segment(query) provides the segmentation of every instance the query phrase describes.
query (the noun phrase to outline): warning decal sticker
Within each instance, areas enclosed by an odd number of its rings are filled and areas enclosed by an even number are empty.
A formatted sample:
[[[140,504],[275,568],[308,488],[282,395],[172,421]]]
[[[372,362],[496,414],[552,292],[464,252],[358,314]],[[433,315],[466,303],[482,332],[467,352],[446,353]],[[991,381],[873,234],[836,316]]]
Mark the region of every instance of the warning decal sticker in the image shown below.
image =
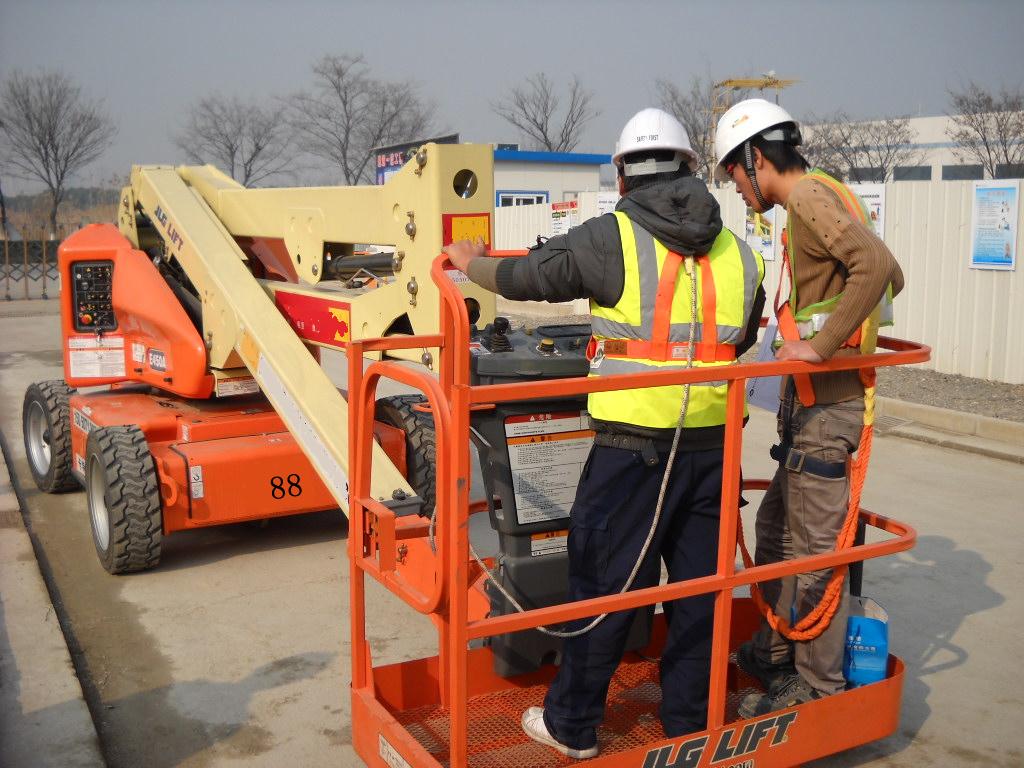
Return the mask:
[[[94,336],[73,336],[68,338],[68,358],[70,378],[113,378],[125,376],[125,360],[124,337],[118,335]]]
[[[513,480],[517,518],[520,525],[560,519],[568,517],[582,470],[593,442],[594,433],[589,427],[589,419],[585,411],[562,413],[542,413],[511,417],[505,420],[506,441]]]

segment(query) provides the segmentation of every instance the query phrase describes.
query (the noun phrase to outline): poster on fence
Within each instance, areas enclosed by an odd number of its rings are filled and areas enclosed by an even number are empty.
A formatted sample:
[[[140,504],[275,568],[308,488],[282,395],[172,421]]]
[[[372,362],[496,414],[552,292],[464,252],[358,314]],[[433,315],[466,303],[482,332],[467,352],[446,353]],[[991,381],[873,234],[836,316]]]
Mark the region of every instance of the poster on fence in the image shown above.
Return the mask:
[[[871,223],[878,237],[884,240],[885,234],[885,185],[880,183],[852,183],[848,185],[851,190],[862,199],[867,209]]]
[[[577,225],[578,204],[576,200],[570,201],[551,203],[552,230],[552,236],[556,236],[566,234],[570,228]]]
[[[989,180],[973,182],[970,268],[976,269],[1001,270],[1011,271],[1015,269],[1017,232],[1019,214],[1020,180]]]
[[[753,249],[760,252],[765,261],[775,260],[776,244],[778,240],[776,228],[777,214],[778,209],[774,207],[767,212],[759,213],[748,207],[746,211],[745,228],[745,241]]]

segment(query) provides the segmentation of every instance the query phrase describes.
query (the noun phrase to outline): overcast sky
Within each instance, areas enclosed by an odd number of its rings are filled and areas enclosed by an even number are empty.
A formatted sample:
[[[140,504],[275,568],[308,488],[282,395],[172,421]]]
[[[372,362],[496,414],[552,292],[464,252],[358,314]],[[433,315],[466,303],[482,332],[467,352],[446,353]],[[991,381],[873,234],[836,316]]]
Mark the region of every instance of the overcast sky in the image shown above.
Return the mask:
[[[694,75],[709,75],[717,80],[769,71],[801,81],[782,93],[782,103],[798,116],[843,109],[855,117],[944,114],[948,90],[973,80],[986,87],[1019,86],[1024,79],[1024,0],[807,2],[593,1],[451,2],[266,0],[130,0],[0,0],[0,79],[13,70],[60,69],[75,78],[89,95],[103,99],[119,130],[114,146],[76,180],[78,184],[100,183],[115,174],[126,175],[132,163],[182,162],[169,136],[181,127],[189,104],[212,92],[263,99],[309,86],[311,64],[324,54],[363,53],[378,78],[416,80],[424,98],[437,104],[439,128],[460,132],[463,141],[518,141],[515,131],[492,113],[488,104],[528,75],[543,71],[559,84],[577,74],[594,95],[601,115],[588,126],[578,151],[610,152],[622,124],[638,109],[656,104],[654,82],[661,77],[685,87]],[[5,192],[27,188],[4,178]]]

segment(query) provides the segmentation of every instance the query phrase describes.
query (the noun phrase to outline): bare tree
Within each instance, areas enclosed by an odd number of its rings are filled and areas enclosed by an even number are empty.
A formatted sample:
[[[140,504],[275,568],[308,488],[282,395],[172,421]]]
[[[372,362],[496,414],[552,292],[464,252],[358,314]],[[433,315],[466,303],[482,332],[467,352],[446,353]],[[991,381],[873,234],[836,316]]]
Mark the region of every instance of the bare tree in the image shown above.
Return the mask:
[[[706,179],[711,178],[711,171],[715,164],[714,145],[715,116],[714,111],[714,87],[710,76],[706,79],[695,75],[691,80],[689,90],[684,91],[672,82],[660,79],[656,81],[656,88],[662,108],[674,115],[686,129],[692,146],[698,157],[698,165],[697,172]]]
[[[226,169],[230,175],[244,186],[254,186],[276,175],[289,172],[293,158],[293,144],[284,106],[262,106],[256,103],[243,101],[236,97],[226,98],[216,94],[202,99],[189,108],[187,123],[182,133],[175,137],[175,143],[186,155],[191,163],[212,163]]]
[[[996,95],[971,82],[964,91],[950,91],[952,124],[947,130],[947,135],[958,145],[953,151],[956,156],[980,164],[992,178],[998,178],[1001,165],[1010,173],[1024,173],[1024,91],[1019,87],[1008,91],[1005,87]]]
[[[112,142],[117,130],[104,110],[101,102],[86,98],[79,87],[66,74],[47,71],[36,76],[14,71],[0,89],[0,139],[2,143],[2,154],[13,175],[28,180],[41,180],[49,190],[50,202],[49,222],[53,236],[57,234],[57,211],[65,195],[67,178],[98,158]]]
[[[599,110],[592,106],[593,93],[584,89],[578,77],[574,76],[569,86],[569,100],[564,116],[561,120],[556,117],[561,101],[554,89],[554,84],[544,73],[538,73],[527,78],[525,84],[512,87],[503,99],[491,104],[492,111],[522,132],[537,149],[552,152],[570,152],[579,144],[582,132],[587,123],[600,114]]]
[[[890,117],[869,121],[854,121],[842,111],[824,117],[812,118],[805,132],[804,154],[812,164],[854,182],[889,179],[896,167],[918,163],[924,154],[914,146],[916,134],[907,117]]]
[[[820,117],[809,115],[807,119],[801,126],[803,142],[799,150],[811,166],[823,170],[838,179],[846,178],[850,164],[847,157],[849,144],[846,123],[837,122],[836,116]]]
[[[313,92],[300,92],[291,98],[292,122],[301,149],[338,166],[347,185],[354,185],[372,180],[373,170],[370,164],[375,147],[419,139],[432,131],[434,107],[421,99],[412,81],[387,82],[372,78],[369,67],[361,55],[328,56],[319,60],[313,67],[315,78]]]

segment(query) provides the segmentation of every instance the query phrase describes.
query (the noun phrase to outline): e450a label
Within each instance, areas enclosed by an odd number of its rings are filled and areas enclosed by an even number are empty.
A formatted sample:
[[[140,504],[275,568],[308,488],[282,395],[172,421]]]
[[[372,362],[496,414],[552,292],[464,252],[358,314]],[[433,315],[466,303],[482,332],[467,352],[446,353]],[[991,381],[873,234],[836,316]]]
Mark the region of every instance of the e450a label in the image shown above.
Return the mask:
[[[726,765],[747,768],[754,768],[754,759],[741,760],[745,756],[753,753],[770,737],[769,747],[774,747],[786,741],[789,728],[797,719],[797,712],[789,712],[723,730],[719,735],[712,752],[710,763],[714,765],[731,761]],[[645,756],[642,768],[697,768],[710,745],[711,737],[705,735],[676,744],[671,744],[650,750]]]

